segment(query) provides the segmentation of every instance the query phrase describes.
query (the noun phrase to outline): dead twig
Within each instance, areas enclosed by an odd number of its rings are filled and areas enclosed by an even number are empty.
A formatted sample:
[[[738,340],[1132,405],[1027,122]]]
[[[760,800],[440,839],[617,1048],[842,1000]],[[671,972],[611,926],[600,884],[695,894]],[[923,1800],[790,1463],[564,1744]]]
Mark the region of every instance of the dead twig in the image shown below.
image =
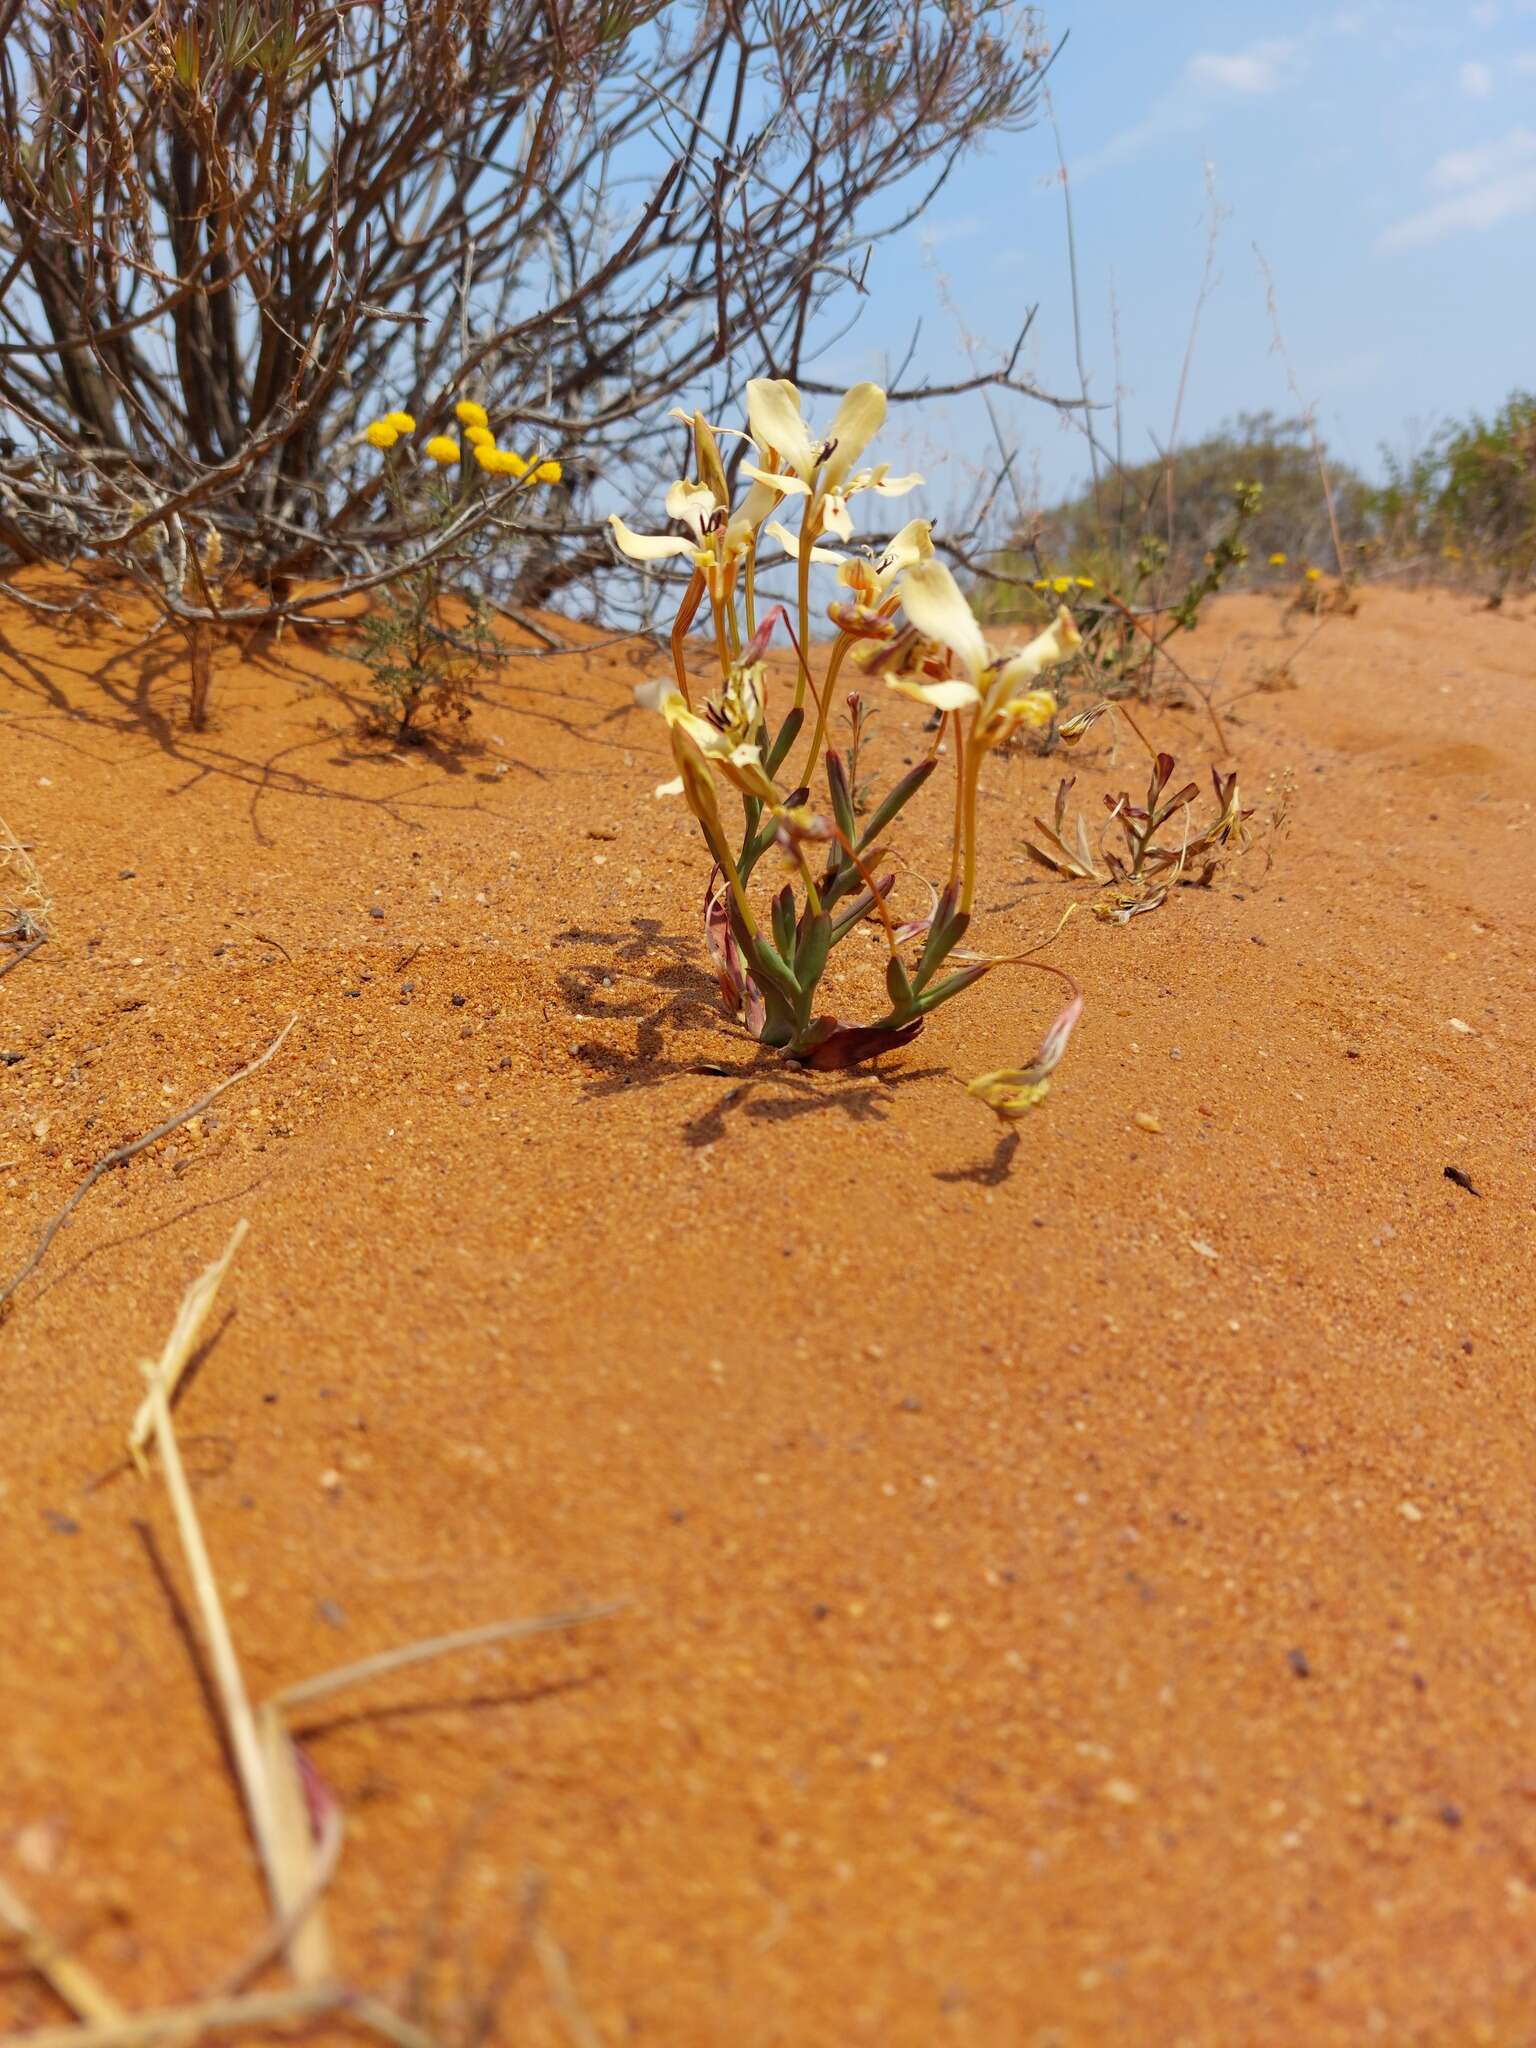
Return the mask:
[[[84,2020],[106,2025],[123,2019],[121,2009],[85,1966],[70,1956],[36,1919],[22,1901],[0,1879],[0,1922],[15,1936],[28,1967],[47,1982],[60,1998]]]
[[[39,949],[47,941],[48,933],[44,931],[38,933],[16,952],[0,962],[0,980],[10,972]]]
[[[421,1662],[467,1649],[572,1627],[619,1612],[625,1603],[617,1601],[531,1618],[499,1621],[402,1646],[301,1681],[274,1695],[268,1704],[286,1714],[334,1692]]]
[[[37,1269],[60,1230],[93,1187],[108,1172],[130,1160],[213,1104],[223,1093],[263,1067],[274,1056],[297,1021],[296,1013],[262,1053],[234,1074],[221,1081],[192,1104],[142,1136],[106,1154],[94,1164],[69,1199],[45,1227],[27,1261],[0,1292],[0,1318],[4,1315],[17,1291]]]

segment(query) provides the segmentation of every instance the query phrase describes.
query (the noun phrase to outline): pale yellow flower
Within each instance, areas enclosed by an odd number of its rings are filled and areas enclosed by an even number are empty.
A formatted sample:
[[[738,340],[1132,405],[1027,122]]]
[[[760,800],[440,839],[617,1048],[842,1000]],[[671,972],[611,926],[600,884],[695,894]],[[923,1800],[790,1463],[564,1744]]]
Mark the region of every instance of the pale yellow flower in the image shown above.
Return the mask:
[[[1002,743],[1020,724],[1037,728],[1047,724],[1056,707],[1053,695],[1042,688],[1014,694],[1020,684],[1033,682],[1042,672],[1068,659],[1082,644],[1071,614],[1062,606],[1052,624],[1012,656],[996,656],[988,646],[970,606],[947,566],[935,559],[925,559],[906,571],[900,583],[902,604],[910,623],[925,640],[948,650],[963,675],[936,681],[920,681],[910,677],[886,677],[889,687],[943,712],[978,706],[978,726],[988,746]]]

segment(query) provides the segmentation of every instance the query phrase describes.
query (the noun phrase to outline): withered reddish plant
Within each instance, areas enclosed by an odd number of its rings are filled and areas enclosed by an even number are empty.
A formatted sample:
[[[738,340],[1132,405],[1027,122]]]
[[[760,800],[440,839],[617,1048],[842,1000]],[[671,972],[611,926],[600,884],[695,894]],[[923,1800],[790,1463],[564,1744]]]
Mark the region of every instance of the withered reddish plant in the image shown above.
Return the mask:
[[[644,563],[679,556],[692,566],[672,636],[673,674],[636,692],[666,720],[677,776],[656,794],[682,797],[695,817],[712,862],[704,894],[704,931],[728,1009],[758,1041],[811,1068],[845,1068],[911,1043],[933,1012],[1003,964],[1027,964],[1065,979],[1072,997],[1038,1058],[1056,1065],[1082,1004],[1071,976],[1023,951],[997,957],[962,949],[971,924],[978,862],[977,780],[986,757],[1025,725],[1044,726],[1057,702],[1037,679],[1072,655],[1079,638],[1066,611],[1018,654],[994,656],[950,571],[935,558],[928,521],[910,520],[878,554],[842,552],[823,543],[852,539],[851,499],[863,492],[899,497],[922,481],[859,465],[886,412],[885,393],[870,383],[852,388],[824,434],[808,429],[794,385],[757,379],[747,385],[751,454],[741,467],[750,488],[737,506],[711,425],[693,415],[697,480],[681,479],[666,492],[666,510],[683,533],[643,535],[615,514],[610,521],[621,552]],[[938,714],[928,751],[881,796],[825,741],[839,677],[848,661]],[[954,779],[949,873],[919,916],[898,912],[889,831],[939,768],[944,735]],[[866,926],[884,939],[886,1008],[863,1022],[818,1010],[818,990],[835,948]],[[766,538],[796,565],[795,619],[783,605],[757,616],[758,550]],[[719,679],[708,696],[691,684],[683,659],[685,636],[706,604]],[[823,653],[811,643],[810,575],[820,566],[836,567],[843,595],[826,612],[836,632]],[[774,711],[765,656],[781,623],[797,656],[792,702]],[[1043,1093],[1044,1068],[1027,1085]],[[798,532],[782,522],[798,508]],[[739,829],[726,819],[740,805]]]
[[[1155,748],[1123,706],[1102,701],[1064,722],[1057,732],[1064,745],[1074,745],[1105,714],[1123,716],[1151,758],[1146,794],[1139,803],[1125,790],[1102,797],[1107,814],[1097,845],[1092,843],[1083,816],[1068,819],[1068,800],[1076,778],[1065,777],[1058,786],[1052,822],[1036,816],[1032,823],[1041,845],[1026,839],[1025,851],[1035,862],[1063,879],[1093,881],[1101,890],[1091,907],[1100,920],[1121,924],[1161,906],[1170,888],[1181,881],[1209,888],[1226,859],[1246,851],[1250,842],[1245,822],[1254,814],[1241,806],[1236,772],[1211,771],[1215,811],[1204,823],[1196,823],[1192,810],[1201,786],[1192,780],[1170,790],[1177,769],[1173,756]]]

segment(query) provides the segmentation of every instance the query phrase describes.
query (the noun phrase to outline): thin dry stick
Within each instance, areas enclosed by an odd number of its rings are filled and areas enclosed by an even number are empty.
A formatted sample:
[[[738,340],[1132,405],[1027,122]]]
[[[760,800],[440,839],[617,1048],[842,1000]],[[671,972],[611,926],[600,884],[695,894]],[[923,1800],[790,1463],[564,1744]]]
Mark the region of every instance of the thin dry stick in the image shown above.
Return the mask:
[[[1167,536],[1170,557],[1173,551],[1175,536],[1175,504],[1174,463],[1180,426],[1202,313],[1213,289],[1213,276],[1221,225],[1226,216],[1217,196],[1214,164],[1205,164],[1205,182],[1209,210],[1205,259],[1180,374],[1165,459],[1165,485]]]
[[[124,2017],[119,2006],[85,1966],[69,1955],[52,1935],[39,1923],[20,1899],[0,1879],[0,1920],[16,1937],[27,1965],[47,1982],[60,1998],[84,2020],[100,2023],[113,2023]]]
[[[601,2038],[579,2003],[568,1961],[557,1940],[545,1925],[538,1923],[533,1928],[530,1939],[556,2011],[576,2048],[602,2048]]]
[[[45,931],[39,933],[17,951],[0,962],[0,979],[2,979],[17,966],[34,953],[47,941],[49,934]]]
[[[217,1986],[220,1995],[236,1996],[290,1945],[334,1878],[345,1841],[345,1825],[339,1808],[332,1806],[325,1813],[313,1859],[312,1872],[294,1907],[283,1917],[274,1921],[243,1959]],[[257,1716],[259,1725],[268,1710],[260,1709]]]
[[[299,1682],[274,1696],[267,1705],[285,1714],[347,1687],[429,1659],[480,1646],[569,1628],[619,1612],[624,1603],[619,1601],[528,1619],[505,1620],[438,1637],[407,1644]]]
[[[265,1051],[237,1072],[219,1083],[195,1102],[139,1138],[101,1157],[66,1203],[44,1229],[30,1257],[0,1292],[0,1314],[3,1314],[16,1292],[40,1265],[54,1239],[86,1195],[107,1172],[127,1162],[210,1106],[226,1091],[264,1066],[275,1054],[297,1021],[296,1012]]]
[[[144,1368],[153,1385],[161,1389],[168,1404],[173,1404],[181,1376],[190,1360],[213,1300],[234,1256],[249,1228],[245,1219],[238,1220],[223,1253],[188,1287],[159,1361]],[[152,1397],[147,1394],[135,1417],[128,1438],[128,1453],[141,1477],[148,1477],[148,1464],[143,1452],[153,1432]]]
[[[254,1718],[181,1458],[164,1388],[156,1384],[149,1393],[153,1430],[160,1454],[162,1470],[212,1662],[214,1679],[253,1833],[275,1911],[282,1911],[279,1878],[279,1825]]]
[[[1089,380],[1084,358],[1076,243],[1070,178],[1059,124],[1048,90],[1045,97],[1057,149],[1060,183],[1063,196],[1076,363],[1085,421],[1090,407]],[[1096,521],[1101,537],[1103,530],[1098,444],[1092,433],[1090,423],[1089,444]]]
[[[294,1797],[295,1788],[276,1782],[277,1770],[294,1768],[291,1753],[278,1756],[263,1742],[246,1690],[206,1545],[180,1455],[164,1382],[153,1378],[149,1396],[154,1437],[212,1663],[214,1679],[235,1765],[274,1914],[281,1921],[291,1916],[312,1885],[314,1858],[301,1796]],[[287,1949],[289,1963],[301,1983],[314,1985],[330,1975],[329,1946],[312,1900],[310,1909]]]
[[[1324,448],[1316,426],[1316,409],[1302,397],[1280,324],[1276,287],[1273,275],[1261,250],[1255,242],[1254,253],[1266,280],[1266,298],[1274,333],[1274,349],[1280,356],[1285,368],[1288,386],[1302,411],[1303,420],[1307,428],[1324,496],[1339,578],[1347,584],[1348,574],[1337,520],[1334,496],[1327,470]]]
[[[348,2005],[351,1997],[344,1987],[333,1985],[295,1988],[243,1998],[210,2000],[79,2026],[66,2026],[0,2036],[0,2048],[145,2048],[174,2034],[184,2041],[204,2032],[284,2024]]]

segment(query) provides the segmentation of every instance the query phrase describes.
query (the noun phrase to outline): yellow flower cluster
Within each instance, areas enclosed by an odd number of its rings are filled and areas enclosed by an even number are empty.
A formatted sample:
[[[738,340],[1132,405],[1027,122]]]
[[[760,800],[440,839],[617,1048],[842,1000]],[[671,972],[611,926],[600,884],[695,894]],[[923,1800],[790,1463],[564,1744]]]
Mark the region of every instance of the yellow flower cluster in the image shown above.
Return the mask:
[[[1309,582],[1316,582],[1321,580],[1322,574],[1321,570],[1315,567],[1309,567],[1304,571],[1305,580]]]
[[[1275,552],[1269,556],[1269,565],[1275,567],[1283,567],[1287,565],[1287,555],[1283,552]]]
[[[479,468],[487,474],[521,479],[530,474],[530,464],[515,452],[498,448],[484,408],[473,400],[459,400],[453,410],[463,430],[463,446],[450,434],[436,434],[425,442],[423,452],[428,459],[445,468],[464,460],[466,448],[471,451]],[[416,432],[416,419],[402,411],[392,411],[369,423],[362,437],[373,447],[383,452],[393,448],[402,435]],[[560,461],[550,458],[539,463],[531,472],[534,481],[547,484],[559,483],[563,473]]]
[[[1033,580],[1032,587],[1037,591],[1063,596],[1075,588],[1086,591],[1095,588],[1094,578],[1086,576],[1059,575],[1052,577]]]
[[[373,447],[382,451],[392,448],[402,435],[414,434],[416,427],[416,422],[413,416],[401,410],[393,410],[369,423],[364,432],[364,439]]]

